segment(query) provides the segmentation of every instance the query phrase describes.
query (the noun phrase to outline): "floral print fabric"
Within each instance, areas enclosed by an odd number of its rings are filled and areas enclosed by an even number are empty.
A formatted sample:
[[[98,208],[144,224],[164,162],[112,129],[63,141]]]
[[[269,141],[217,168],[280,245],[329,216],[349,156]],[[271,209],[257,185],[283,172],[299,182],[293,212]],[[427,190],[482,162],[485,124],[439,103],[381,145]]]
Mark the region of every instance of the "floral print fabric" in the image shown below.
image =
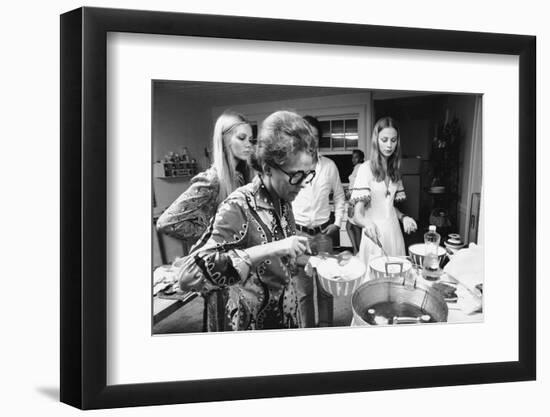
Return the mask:
[[[258,175],[251,183],[239,188],[228,197],[220,206],[213,222],[206,232],[193,248],[190,255],[181,260],[179,276],[181,287],[198,291],[204,294],[214,291],[225,290],[225,302],[224,320],[226,329],[239,330],[286,328],[299,327],[299,316],[294,278],[295,268],[287,257],[268,257],[250,269],[244,249],[282,239],[295,234],[295,226],[291,206],[286,202],[281,202],[280,217],[276,212],[269,194],[263,185],[261,179]]]
[[[208,227],[216,211],[219,191],[219,179],[216,171],[213,167],[196,175],[191,181],[188,189],[177,198],[164,212],[159,218],[157,222],[157,226],[161,231],[179,239],[195,241],[202,235]],[[244,180],[241,174],[237,173],[240,185],[244,185]]]

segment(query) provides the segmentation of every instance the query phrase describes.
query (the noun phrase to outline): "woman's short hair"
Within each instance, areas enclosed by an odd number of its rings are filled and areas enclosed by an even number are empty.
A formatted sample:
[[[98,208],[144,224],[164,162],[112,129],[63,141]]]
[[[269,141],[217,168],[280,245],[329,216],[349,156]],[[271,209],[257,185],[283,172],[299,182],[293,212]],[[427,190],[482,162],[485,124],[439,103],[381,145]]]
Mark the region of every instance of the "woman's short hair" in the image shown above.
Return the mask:
[[[289,111],[278,111],[273,113],[264,120],[259,130],[257,147],[253,160],[253,167],[260,172],[264,172],[265,165],[280,166],[284,165],[288,157],[299,152],[305,151],[315,156],[317,149],[317,139],[314,135],[308,122],[296,113]]]

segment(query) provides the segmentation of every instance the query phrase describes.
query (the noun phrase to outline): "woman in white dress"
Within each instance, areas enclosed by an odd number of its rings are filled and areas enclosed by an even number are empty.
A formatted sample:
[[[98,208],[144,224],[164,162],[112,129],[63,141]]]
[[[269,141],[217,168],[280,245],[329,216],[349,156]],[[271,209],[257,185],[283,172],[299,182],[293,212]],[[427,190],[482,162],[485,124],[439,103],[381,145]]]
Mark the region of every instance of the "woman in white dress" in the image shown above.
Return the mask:
[[[378,244],[379,242],[389,256],[405,256],[404,240],[399,223],[401,220],[405,233],[414,232],[417,228],[415,220],[405,215],[395,207],[394,203],[404,201],[406,197],[399,169],[401,157],[401,152],[399,132],[396,121],[389,117],[385,117],[377,121],[374,127],[371,142],[371,151],[369,160],[360,166],[351,196],[350,202],[354,205],[354,222],[363,228],[363,233],[358,255],[368,267],[369,260],[376,256],[382,255],[382,251]]]

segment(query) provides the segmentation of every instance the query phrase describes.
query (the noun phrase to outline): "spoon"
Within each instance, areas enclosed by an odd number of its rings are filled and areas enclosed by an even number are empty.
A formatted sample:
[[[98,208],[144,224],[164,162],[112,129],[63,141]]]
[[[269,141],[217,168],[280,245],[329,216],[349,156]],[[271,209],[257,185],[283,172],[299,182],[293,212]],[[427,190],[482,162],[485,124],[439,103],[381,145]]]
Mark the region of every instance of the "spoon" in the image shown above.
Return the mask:
[[[388,263],[390,262],[389,258],[380,241],[378,237],[376,237],[376,241],[375,242],[377,246],[381,249],[384,256],[385,256]]]

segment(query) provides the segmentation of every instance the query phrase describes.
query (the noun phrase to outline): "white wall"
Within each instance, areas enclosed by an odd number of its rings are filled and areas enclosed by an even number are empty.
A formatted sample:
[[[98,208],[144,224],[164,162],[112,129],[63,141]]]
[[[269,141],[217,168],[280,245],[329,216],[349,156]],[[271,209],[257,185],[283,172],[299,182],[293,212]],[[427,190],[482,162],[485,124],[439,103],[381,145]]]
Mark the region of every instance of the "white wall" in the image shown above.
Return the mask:
[[[211,107],[196,100],[189,102],[182,91],[163,88],[153,88],[153,95],[152,156],[154,161],[162,160],[169,151],[180,153],[183,146],[188,147],[189,157],[197,160],[198,172],[206,169],[209,165],[204,153],[205,146],[211,148],[211,141],[213,129],[213,123],[210,117]],[[173,179],[153,178],[153,188],[157,205],[153,212],[160,213],[167,207],[183,192],[188,188],[190,177]],[[180,241],[164,234],[159,237],[155,234],[153,238],[153,266],[162,264],[161,259],[158,238],[163,239],[167,261],[171,263],[176,257],[184,255]]]
[[[197,160],[199,172],[207,168],[208,164],[204,154],[204,147],[211,147],[213,123],[210,117],[211,107],[207,105],[196,101],[190,102],[185,97],[183,92],[171,89],[154,89],[152,137],[153,135],[153,161],[162,160],[165,154],[171,151],[180,153],[181,148],[185,145],[188,149],[189,156]],[[153,184],[158,207],[165,207],[177,198],[188,187],[188,179],[170,179],[154,178]]]
[[[350,114],[359,114],[359,119],[358,123],[359,143],[358,148],[366,152],[366,145],[368,133],[372,130],[372,121],[370,116],[371,98],[371,92],[365,92],[356,94],[337,95],[322,97],[317,97],[283,100],[230,106],[216,107],[213,108],[213,116],[216,117],[229,107],[244,114],[252,121],[256,121],[258,125],[270,114],[274,111],[282,109],[291,110],[297,112],[302,115],[324,116]]]
[[[4,221],[2,232],[3,283],[6,294],[0,307],[3,319],[0,362],[2,397],[0,409],[4,416],[30,415],[81,416],[81,412],[58,403],[59,375],[59,151],[58,143],[59,131],[59,14],[82,5],[81,1],[62,0],[55,2],[9,2],[3,5],[2,46],[5,59],[1,67],[2,79],[7,81],[3,87],[3,114],[1,179],[4,199],[1,208]],[[438,1],[395,1],[389,10],[385,2],[357,2],[342,0],[337,3],[280,0],[276,2],[204,0],[199,2],[126,0],[87,0],[86,5],[274,17],[295,19],[330,20],[343,22],[510,33],[536,34],[538,38],[538,205],[539,210],[538,235],[549,235],[550,192],[547,185],[550,180],[550,166],[541,159],[550,153],[549,129],[541,116],[549,111],[550,84],[544,76],[550,72],[550,31],[543,2],[528,0],[498,4],[498,18],[494,18],[496,3],[466,0],[446,8]],[[307,415],[326,416],[353,415],[402,415],[427,417],[444,415],[448,417],[525,415],[542,416],[548,413],[547,394],[550,390],[549,329],[550,312],[543,297],[550,292],[550,282],[539,267],[538,328],[538,382],[514,383],[300,397],[158,407],[106,410],[93,412],[93,416],[258,416]],[[184,352],[168,352],[166,358],[158,358],[159,363],[169,367],[171,362],[188,358]],[[20,171],[21,158],[34,166],[45,167],[39,176],[32,170]],[[550,248],[548,240],[539,239],[539,265]],[[407,346],[405,352],[414,355],[414,346]],[[300,347],[282,347],[287,350]]]

